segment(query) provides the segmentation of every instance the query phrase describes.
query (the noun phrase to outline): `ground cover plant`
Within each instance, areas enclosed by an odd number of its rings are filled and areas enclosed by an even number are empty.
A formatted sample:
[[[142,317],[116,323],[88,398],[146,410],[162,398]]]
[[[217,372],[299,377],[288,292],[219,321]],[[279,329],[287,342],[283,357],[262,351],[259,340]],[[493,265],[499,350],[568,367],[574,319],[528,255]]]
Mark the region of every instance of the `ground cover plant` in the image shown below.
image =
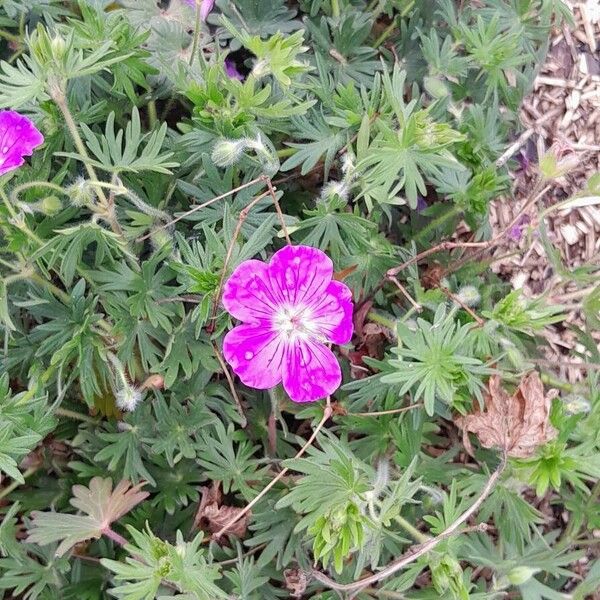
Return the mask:
[[[598,288],[581,302],[578,323],[566,322],[566,308],[545,296],[529,297],[493,271],[493,252],[525,239],[545,245],[560,279],[579,290],[596,286],[598,265],[591,262],[570,270],[548,236],[546,221],[561,210],[598,204],[597,173],[574,196],[554,197],[551,185],[575,164],[567,146],[541,148],[534,158],[516,154],[521,127],[517,112],[547,54],[552,32],[568,27],[573,15],[561,0],[216,0],[4,0],[0,7],[0,315],[0,596],[9,599],[278,599],[595,599],[600,585],[600,400],[598,390]],[[561,379],[545,351],[549,327],[569,329],[578,342],[561,356],[581,370],[576,382]],[[489,225],[491,203],[520,201],[523,208],[499,231]],[[512,175],[526,168],[531,178],[525,197],[515,198]]]

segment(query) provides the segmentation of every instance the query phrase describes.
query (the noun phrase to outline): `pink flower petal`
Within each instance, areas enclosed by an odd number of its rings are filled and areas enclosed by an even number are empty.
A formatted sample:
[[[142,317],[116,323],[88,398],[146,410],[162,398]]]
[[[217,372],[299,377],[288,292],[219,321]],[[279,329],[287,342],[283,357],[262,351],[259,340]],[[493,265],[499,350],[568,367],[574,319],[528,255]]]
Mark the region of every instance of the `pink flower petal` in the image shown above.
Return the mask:
[[[294,402],[310,402],[322,399],[333,393],[340,386],[342,378],[340,366],[333,352],[327,346],[308,340],[296,340],[288,345],[283,372],[283,387]]]
[[[313,303],[308,305],[311,311],[311,323],[317,326],[320,332],[327,340],[336,344],[346,344],[351,340],[353,333],[353,315],[352,292],[345,284],[337,281],[331,281],[324,294]]]
[[[300,245],[298,246],[287,246],[275,253],[269,262],[269,271],[272,282],[277,284],[281,292],[282,297],[287,301],[296,304],[307,302],[315,297],[324,293],[333,276],[333,264],[330,258],[320,250],[315,248]]]
[[[25,163],[23,156],[30,156],[33,152],[33,150],[43,143],[44,139],[43,135],[39,132],[31,120],[17,112],[8,110],[0,112],[0,175],[18,168]]]
[[[248,260],[241,263],[234,271],[223,287],[222,302],[226,310],[234,317],[244,322],[255,323],[271,318],[281,300],[274,295],[273,287],[269,279],[268,265],[258,260]]]
[[[257,389],[268,389],[274,387],[282,380],[282,366],[284,362],[285,345],[283,339],[271,330],[268,323],[263,323],[248,325],[244,324],[236,327],[226,334],[223,344],[223,356],[244,384]]]

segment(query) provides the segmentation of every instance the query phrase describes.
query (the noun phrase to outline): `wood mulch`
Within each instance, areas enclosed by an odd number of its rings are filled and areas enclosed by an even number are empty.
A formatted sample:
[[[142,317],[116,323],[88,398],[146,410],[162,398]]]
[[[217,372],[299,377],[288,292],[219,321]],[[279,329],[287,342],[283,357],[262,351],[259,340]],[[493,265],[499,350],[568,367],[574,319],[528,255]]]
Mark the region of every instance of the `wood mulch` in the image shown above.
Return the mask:
[[[493,265],[494,270],[529,297],[545,296],[550,302],[565,304],[568,316],[566,322],[559,326],[548,328],[546,333],[551,349],[545,358],[558,363],[573,350],[584,351],[568,324],[582,326],[581,302],[596,285],[591,281],[577,284],[566,280],[549,261],[540,239],[536,221],[539,210],[566,199],[582,191],[591,175],[600,171],[600,0],[588,0],[584,2],[564,2],[572,9],[575,27],[565,25],[555,31],[546,61],[535,80],[533,90],[523,103],[520,116],[525,131],[500,161],[516,157],[518,166],[513,175],[513,197],[499,199],[491,205],[490,220],[494,233],[502,231],[519,212],[531,191],[536,174],[538,158],[552,147],[572,165],[566,175],[553,182],[537,208],[533,207],[521,219],[522,235],[519,240],[519,229],[493,252],[497,260]],[[559,251],[565,268],[571,270],[582,265],[594,265],[600,269],[600,204],[551,212],[545,220],[548,237],[553,247]],[[581,369],[558,366],[557,372],[563,380],[576,382],[586,374]],[[600,331],[594,337],[600,343]],[[578,361],[571,356],[569,362]]]

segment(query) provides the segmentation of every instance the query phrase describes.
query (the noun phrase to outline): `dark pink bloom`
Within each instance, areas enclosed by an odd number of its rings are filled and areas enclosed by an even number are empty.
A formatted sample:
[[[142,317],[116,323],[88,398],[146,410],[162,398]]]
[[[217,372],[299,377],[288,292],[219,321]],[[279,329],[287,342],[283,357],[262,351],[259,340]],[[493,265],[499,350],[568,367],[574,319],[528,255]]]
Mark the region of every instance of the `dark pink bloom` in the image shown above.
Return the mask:
[[[17,112],[8,110],[9,111],[0,111],[0,176],[23,165],[25,161],[23,157],[32,155],[34,149],[41,145],[44,141],[44,137],[37,129],[31,120]]]
[[[226,58],[224,62],[224,68],[226,73],[228,77],[232,79],[236,79],[243,82],[244,77],[237,69],[236,65],[234,61]]]
[[[208,15],[212,10],[215,4],[215,0],[185,0],[187,4],[193,7],[197,6],[199,1],[200,7],[200,17],[202,21],[206,21]]]
[[[229,331],[224,339],[223,352],[226,360],[244,384],[259,389],[269,389],[281,383],[292,400],[296,402],[311,402],[326,397],[338,389],[342,379],[339,363],[327,343],[344,344],[350,341],[353,333],[352,314],[353,310],[351,290],[344,284],[333,280],[333,264],[330,258],[320,250],[306,246],[287,246],[274,254],[269,263],[256,260],[248,260],[239,265],[225,284],[223,292],[223,304],[228,312],[244,323]]]

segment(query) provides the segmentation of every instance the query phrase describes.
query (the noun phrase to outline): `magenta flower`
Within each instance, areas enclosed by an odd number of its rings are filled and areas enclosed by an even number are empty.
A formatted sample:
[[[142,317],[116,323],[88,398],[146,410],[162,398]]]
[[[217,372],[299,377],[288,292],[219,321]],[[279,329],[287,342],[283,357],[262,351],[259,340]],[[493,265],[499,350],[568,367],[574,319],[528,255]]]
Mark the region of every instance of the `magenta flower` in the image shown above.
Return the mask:
[[[244,77],[237,69],[236,63],[233,60],[226,58],[224,62],[224,69],[227,76],[232,79],[236,79],[240,81],[244,81]]]
[[[44,141],[44,137],[38,130],[30,119],[14,111],[0,111],[0,175],[7,173],[20,167],[25,161],[23,157],[32,155],[34,149],[41,145]]]
[[[187,4],[195,8],[199,2],[200,8],[200,19],[205,22],[208,16],[208,15],[212,10],[215,4],[215,0],[185,0]]]
[[[228,312],[244,323],[229,331],[224,339],[223,350],[225,358],[244,384],[257,389],[269,389],[281,383],[292,400],[296,402],[309,402],[324,398],[334,392],[340,386],[342,377],[339,363],[327,343],[344,344],[350,341],[353,333],[352,314],[353,310],[351,290],[344,284],[333,280],[333,264],[330,258],[320,250],[306,246],[287,246],[274,254],[269,263],[256,260],[248,260],[239,265],[225,284],[223,291],[223,304]]]

